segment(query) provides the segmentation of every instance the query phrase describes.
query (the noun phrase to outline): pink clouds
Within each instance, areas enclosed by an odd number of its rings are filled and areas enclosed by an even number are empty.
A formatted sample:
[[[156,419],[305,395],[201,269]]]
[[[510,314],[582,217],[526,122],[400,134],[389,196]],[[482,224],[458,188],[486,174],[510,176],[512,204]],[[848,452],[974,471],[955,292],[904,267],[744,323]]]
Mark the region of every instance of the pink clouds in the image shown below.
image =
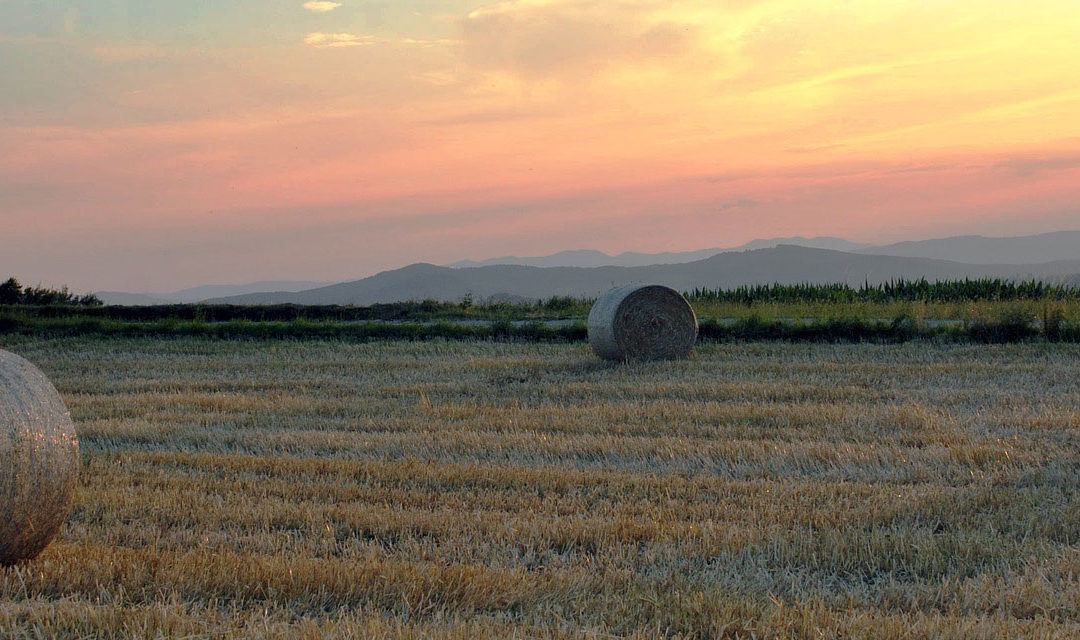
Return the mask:
[[[1010,4],[901,2],[823,7],[789,0],[719,4],[702,0],[601,2],[593,0],[521,0],[491,4],[441,3],[437,15],[417,15],[374,29],[345,2],[331,11],[305,11],[297,4],[297,24],[273,36],[238,30],[220,44],[199,46],[72,35],[55,52],[95,93],[48,85],[40,104],[0,105],[0,115],[19,114],[0,127],[0,211],[19,247],[1,246],[27,276],[89,288],[163,288],[201,283],[213,275],[165,248],[173,241],[219,271],[232,263],[230,279],[351,277],[417,260],[444,261],[506,253],[534,254],[574,248],[645,251],[731,245],[765,235],[824,234],[871,240],[950,233],[1028,231],[1047,224],[1080,226],[1080,150],[1072,39],[1080,9],[1015,8]],[[155,246],[156,269],[133,275],[126,263],[108,258],[125,247],[133,255]],[[41,54],[56,42],[37,36],[12,45],[48,76]],[[54,247],[78,247],[80,240],[99,244],[83,250],[79,268]],[[0,82],[1,89],[33,88],[29,71]],[[251,259],[264,246],[273,260]]]

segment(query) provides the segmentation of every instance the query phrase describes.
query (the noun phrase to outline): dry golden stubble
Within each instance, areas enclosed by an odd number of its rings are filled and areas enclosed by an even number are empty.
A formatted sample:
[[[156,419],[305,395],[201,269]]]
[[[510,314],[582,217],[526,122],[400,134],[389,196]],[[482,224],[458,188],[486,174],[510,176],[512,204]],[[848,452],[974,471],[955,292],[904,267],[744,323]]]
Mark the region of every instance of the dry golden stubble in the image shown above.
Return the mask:
[[[1080,348],[1064,346],[700,344],[694,359],[613,366],[598,361],[584,345],[304,341],[114,340],[56,341],[6,337],[4,342],[44,366],[78,420],[86,462],[75,508],[59,539],[36,562],[0,573],[0,637],[107,637],[550,637],[705,638],[718,637],[1078,637],[1080,555],[1072,548],[1080,516],[1076,487],[1080,383],[1073,374]]]

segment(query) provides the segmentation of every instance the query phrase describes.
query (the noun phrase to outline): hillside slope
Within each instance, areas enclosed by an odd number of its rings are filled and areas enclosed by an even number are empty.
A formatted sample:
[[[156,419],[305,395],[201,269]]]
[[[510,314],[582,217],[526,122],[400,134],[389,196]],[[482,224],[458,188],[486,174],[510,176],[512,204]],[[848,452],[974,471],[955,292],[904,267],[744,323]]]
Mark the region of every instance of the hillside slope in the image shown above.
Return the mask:
[[[509,296],[536,299],[557,295],[596,296],[614,286],[643,282],[662,284],[681,290],[758,284],[811,282],[828,283],[841,282],[857,285],[867,281],[874,283],[901,278],[926,278],[932,280],[986,277],[1060,279],[1080,272],[1080,260],[1036,265],[975,265],[930,259],[868,255],[784,245],[777,248],[719,254],[707,259],[689,263],[655,265],[639,267],[551,268],[505,265],[455,269],[427,264],[417,264],[362,279],[295,293],[279,292],[217,298],[211,302],[242,304],[346,304],[365,305],[383,302],[430,299],[455,301],[469,295],[479,300]]]

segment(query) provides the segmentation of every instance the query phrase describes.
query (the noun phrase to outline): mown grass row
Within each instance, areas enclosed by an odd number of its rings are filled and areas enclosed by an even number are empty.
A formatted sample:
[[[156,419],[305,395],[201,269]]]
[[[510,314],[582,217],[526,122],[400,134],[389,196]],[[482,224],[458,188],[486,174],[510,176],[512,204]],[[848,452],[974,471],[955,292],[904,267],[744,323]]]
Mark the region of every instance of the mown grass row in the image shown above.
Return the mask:
[[[172,318],[143,322],[83,316],[43,317],[8,311],[0,313],[0,334],[46,337],[103,336],[122,337],[203,337],[225,339],[336,339],[354,341],[387,340],[429,340],[433,339],[544,342],[579,342],[588,339],[584,321],[563,325],[552,325],[537,321],[515,323],[505,320],[467,325],[445,320],[431,323],[413,322],[369,322],[314,321],[302,318],[289,321],[265,321],[235,320],[216,322],[199,319],[188,320]],[[985,343],[1047,342],[1080,342],[1080,324],[1058,317],[1038,319],[1025,314],[1008,314],[994,319],[940,323],[926,323],[906,314],[884,319],[840,315],[821,319],[776,319],[753,314],[739,318],[700,320],[699,339],[708,342],[774,341],[797,342],[859,342],[898,343],[915,340]]]
[[[514,325],[508,321],[498,321],[485,324],[465,324],[442,321],[431,323],[412,322],[408,323],[312,321],[303,318],[289,321],[265,321],[235,320],[220,322],[175,319],[171,318],[147,322],[138,322],[89,317],[30,317],[15,313],[0,313],[0,334],[13,334],[54,338],[82,336],[140,337],[202,337],[226,339],[339,339],[356,341],[383,340],[424,340],[439,339],[462,340],[505,340],[543,342],[581,341],[587,337],[584,323],[565,326],[549,326],[536,322]]]
[[[554,297],[534,304],[498,303],[477,304],[467,300],[459,302],[429,300],[382,303],[364,306],[276,304],[270,305],[195,304],[170,304],[137,306],[111,305],[88,307],[71,304],[45,303],[0,304],[0,313],[18,313],[32,317],[49,318],[81,317],[133,322],[149,322],[163,320],[186,320],[212,322],[243,320],[261,322],[285,322],[297,320],[350,322],[373,321],[419,321],[428,322],[451,319],[525,320],[532,319],[556,319],[570,317],[585,317],[594,300],[565,297]]]
[[[1039,319],[1027,314],[1007,313],[996,318],[961,321],[952,323],[927,323],[907,314],[900,314],[890,319],[877,319],[843,315],[818,319],[785,321],[754,314],[740,318],[732,323],[722,324],[712,320],[702,321],[700,333],[703,339],[717,341],[853,342],[903,343],[912,340],[940,340],[954,342],[993,343],[1012,343],[1038,341],[1057,342],[1080,342],[1080,324],[1069,322],[1058,316]]]

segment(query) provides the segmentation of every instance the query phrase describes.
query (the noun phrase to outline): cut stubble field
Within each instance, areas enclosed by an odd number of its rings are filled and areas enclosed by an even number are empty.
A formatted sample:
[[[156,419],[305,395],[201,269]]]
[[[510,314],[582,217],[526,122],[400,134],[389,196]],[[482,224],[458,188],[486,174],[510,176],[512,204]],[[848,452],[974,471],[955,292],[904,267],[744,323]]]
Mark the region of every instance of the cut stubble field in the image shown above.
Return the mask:
[[[9,336],[0,345],[42,366],[60,390],[80,430],[83,468],[73,511],[60,537],[36,561],[0,572],[0,637],[9,638],[409,638],[548,638],[1077,637],[1080,627],[1080,345],[952,345],[916,342],[897,345],[748,343],[701,345],[687,362],[603,364],[584,345],[451,342],[226,341],[202,339],[82,338],[55,340]]]

